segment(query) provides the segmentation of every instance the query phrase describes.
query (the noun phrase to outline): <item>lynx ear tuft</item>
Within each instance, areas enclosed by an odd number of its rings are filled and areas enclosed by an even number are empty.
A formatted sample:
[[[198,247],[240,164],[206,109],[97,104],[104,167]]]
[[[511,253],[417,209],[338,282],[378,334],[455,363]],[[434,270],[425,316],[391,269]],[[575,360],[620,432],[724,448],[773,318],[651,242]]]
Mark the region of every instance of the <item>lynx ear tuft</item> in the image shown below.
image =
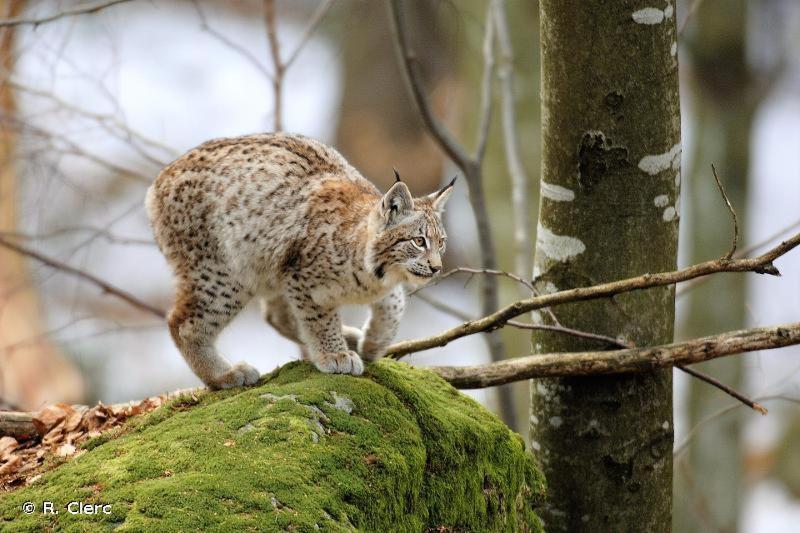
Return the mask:
[[[395,183],[400,182],[402,181],[398,171],[397,169],[393,167],[393,169],[394,175],[396,179]]]
[[[409,212],[413,210],[413,200],[410,192],[406,184],[401,181],[397,181],[382,198],[381,203],[381,212],[389,225],[393,224],[406,216]]]
[[[431,202],[432,207],[438,212],[443,212],[446,203],[454,189],[454,186],[457,176],[456,176],[446,185],[438,191],[428,196]]]

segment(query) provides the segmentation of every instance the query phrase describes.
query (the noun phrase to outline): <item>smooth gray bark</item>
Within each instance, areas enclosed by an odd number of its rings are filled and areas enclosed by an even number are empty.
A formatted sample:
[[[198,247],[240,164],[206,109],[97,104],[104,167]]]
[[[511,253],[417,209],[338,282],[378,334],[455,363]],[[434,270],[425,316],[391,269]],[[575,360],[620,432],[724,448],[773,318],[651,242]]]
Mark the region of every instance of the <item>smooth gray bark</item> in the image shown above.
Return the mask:
[[[680,124],[674,5],[654,8],[643,2],[605,2],[601,0],[541,0],[543,145],[541,198],[534,271],[537,287],[542,293],[585,286],[645,273],[673,270],[676,265],[679,212],[680,160]],[[639,375],[539,380],[531,382],[531,437],[533,449],[541,459],[548,484],[548,501],[542,516],[548,531],[670,531],[671,521],[673,423],[671,370],[663,370]],[[559,307],[555,312],[562,325],[626,339],[640,346],[672,342],[675,290],[664,287]],[[533,338],[536,352],[574,351],[599,348],[592,342],[538,331]],[[549,321],[547,313],[534,313],[534,320]]]

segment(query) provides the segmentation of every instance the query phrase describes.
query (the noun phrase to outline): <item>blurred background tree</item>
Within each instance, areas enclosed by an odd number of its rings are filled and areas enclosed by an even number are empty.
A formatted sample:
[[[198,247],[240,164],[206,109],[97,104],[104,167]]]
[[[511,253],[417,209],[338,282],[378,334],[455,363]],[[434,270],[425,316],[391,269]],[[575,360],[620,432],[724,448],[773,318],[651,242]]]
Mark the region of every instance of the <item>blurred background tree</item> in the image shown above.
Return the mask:
[[[64,356],[48,337],[37,288],[31,281],[24,258],[15,252],[0,248],[0,408],[4,405],[25,409],[35,409],[55,401],[75,402],[81,399],[84,393],[83,380],[75,364]],[[0,82],[0,112],[4,118],[0,123],[0,233],[15,233],[18,228],[19,170],[21,165],[17,158],[17,135],[12,120],[17,113],[14,93],[5,75]],[[15,59],[15,27],[0,28],[0,67],[5,74],[13,70]],[[4,18],[16,17],[24,10],[23,0],[5,0],[0,5],[0,12]]]

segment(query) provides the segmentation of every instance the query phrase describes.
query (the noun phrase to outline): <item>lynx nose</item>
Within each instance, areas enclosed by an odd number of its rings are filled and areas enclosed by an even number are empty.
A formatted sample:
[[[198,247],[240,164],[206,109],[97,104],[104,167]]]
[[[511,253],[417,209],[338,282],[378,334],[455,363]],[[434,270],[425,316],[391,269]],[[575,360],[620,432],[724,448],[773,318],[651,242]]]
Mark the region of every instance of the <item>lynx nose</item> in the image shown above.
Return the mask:
[[[431,264],[430,269],[434,275],[438,274],[442,269],[442,267],[440,266],[435,266],[432,265]]]

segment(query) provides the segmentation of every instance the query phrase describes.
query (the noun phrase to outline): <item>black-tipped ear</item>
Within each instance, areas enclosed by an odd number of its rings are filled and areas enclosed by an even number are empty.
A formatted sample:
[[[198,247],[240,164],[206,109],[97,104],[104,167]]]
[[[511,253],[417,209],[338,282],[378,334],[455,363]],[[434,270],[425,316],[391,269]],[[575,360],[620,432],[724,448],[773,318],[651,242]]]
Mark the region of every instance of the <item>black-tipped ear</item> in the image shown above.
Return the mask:
[[[382,198],[381,203],[381,212],[388,224],[393,224],[413,210],[413,200],[410,192],[406,184],[401,181],[397,181]]]
[[[393,167],[393,169],[394,175],[396,179],[395,183],[402,181],[400,177],[399,173],[397,169]]]
[[[436,211],[441,212],[443,211],[446,203],[454,189],[454,186],[457,176],[456,176],[446,185],[436,192],[429,195],[432,206]]]

